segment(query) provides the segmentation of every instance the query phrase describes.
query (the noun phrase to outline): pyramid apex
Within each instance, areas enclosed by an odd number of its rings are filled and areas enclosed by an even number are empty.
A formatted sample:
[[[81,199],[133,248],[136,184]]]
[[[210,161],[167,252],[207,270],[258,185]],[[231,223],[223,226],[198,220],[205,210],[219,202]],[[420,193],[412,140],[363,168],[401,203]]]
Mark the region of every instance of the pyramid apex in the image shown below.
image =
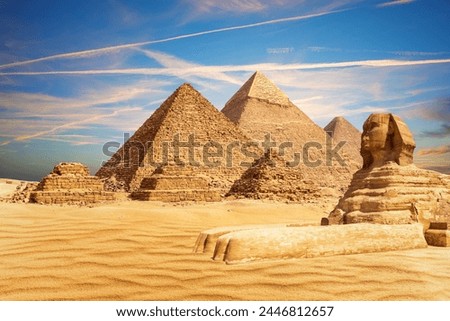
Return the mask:
[[[195,91],[195,89],[191,84],[186,82],[187,83],[184,83],[177,88],[177,90],[186,89],[184,90],[188,89],[191,90],[189,89],[194,89]]]
[[[198,95],[202,96],[200,92],[199,92],[189,83],[184,83],[178,87],[173,93],[172,95],[173,97],[177,97],[181,95]]]
[[[254,98],[282,105],[288,105],[290,101],[289,100],[288,96],[260,71],[256,70],[253,74],[236,93],[228,102],[232,101],[236,99]]]

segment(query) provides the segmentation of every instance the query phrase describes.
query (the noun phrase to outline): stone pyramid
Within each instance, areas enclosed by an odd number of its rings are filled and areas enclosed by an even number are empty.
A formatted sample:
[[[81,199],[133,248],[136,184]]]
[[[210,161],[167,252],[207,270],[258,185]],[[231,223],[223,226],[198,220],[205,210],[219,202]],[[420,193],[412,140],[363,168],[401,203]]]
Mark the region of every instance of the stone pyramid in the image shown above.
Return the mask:
[[[220,201],[221,197],[219,191],[208,186],[208,180],[200,174],[197,174],[196,167],[186,166],[180,167],[173,163],[171,163],[156,169],[152,175],[143,179],[141,183],[140,188],[131,195],[133,199],[169,202],[190,201]]]
[[[84,164],[78,163],[68,163],[64,162],[56,165],[51,173],[42,179],[35,190],[31,192],[30,197],[31,202],[46,204],[86,204],[107,201],[115,201],[115,193],[103,191],[103,184],[99,178],[94,176],[89,176],[89,169]]]
[[[294,145],[303,145],[309,141],[325,141],[326,133],[304,113],[292,103],[284,92],[280,89],[263,74],[257,71],[246,82],[232,97],[226,104],[222,111],[228,118],[236,124],[250,137],[259,141],[263,140],[266,133],[270,133],[273,139],[279,143],[284,142],[293,142]]]
[[[137,191],[143,179],[151,176],[155,169],[161,167],[170,162],[174,162],[181,167],[188,165],[194,167],[197,174],[202,174],[208,178],[208,186],[227,191],[232,184],[246,168],[239,165],[244,161],[251,163],[255,159],[242,154],[240,149],[242,145],[250,141],[230,120],[221,113],[205,98],[189,84],[183,84],[154,112],[125,144],[117,151],[105,165],[100,168],[96,175],[103,178],[108,178],[114,176],[116,180],[123,181],[128,191]]]
[[[239,127],[243,132],[256,141],[261,142],[270,134],[271,140],[276,142],[277,147],[281,145],[292,143],[292,148],[287,148],[282,152],[278,152],[287,161],[295,161],[294,152],[301,156],[299,165],[293,167],[293,170],[300,170],[304,178],[319,186],[335,188],[343,192],[350,182],[353,172],[357,169],[352,169],[347,163],[343,166],[333,161],[327,163],[326,143],[331,144],[331,139],[323,129],[312,121],[309,117],[290,101],[286,94],[284,93],[264,75],[257,70],[248,80],[233,96],[226,104],[222,111],[225,115]],[[305,146],[312,146],[307,153],[303,152]],[[320,160],[320,166],[315,162]],[[316,147],[317,145],[321,145],[321,149]],[[309,155],[307,160],[305,154]]]
[[[351,163],[351,166],[357,169],[362,168],[362,157],[360,154],[361,132],[357,129],[349,122],[343,117],[339,116],[332,119],[323,129],[331,136],[333,140],[333,144],[335,145],[341,142],[345,142],[345,145],[343,147],[343,152],[347,154],[348,158]]]
[[[287,165],[285,160],[274,151],[267,151],[264,156],[257,160],[233,185],[226,196],[232,196],[259,199],[266,199],[287,201],[292,201],[296,202],[308,199],[313,199],[320,196],[319,190],[314,187],[314,183],[304,179],[301,171],[295,170],[291,170]]]

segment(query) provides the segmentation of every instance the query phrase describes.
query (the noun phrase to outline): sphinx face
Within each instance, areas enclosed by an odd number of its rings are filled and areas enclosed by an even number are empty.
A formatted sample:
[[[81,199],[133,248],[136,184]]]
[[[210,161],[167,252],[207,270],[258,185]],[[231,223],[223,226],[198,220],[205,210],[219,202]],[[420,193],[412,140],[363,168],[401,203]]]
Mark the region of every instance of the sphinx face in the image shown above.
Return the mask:
[[[362,136],[361,147],[362,151],[366,151],[372,153],[383,150],[385,147],[387,137],[389,130],[389,114],[372,114],[366,121],[363,126],[363,132]]]

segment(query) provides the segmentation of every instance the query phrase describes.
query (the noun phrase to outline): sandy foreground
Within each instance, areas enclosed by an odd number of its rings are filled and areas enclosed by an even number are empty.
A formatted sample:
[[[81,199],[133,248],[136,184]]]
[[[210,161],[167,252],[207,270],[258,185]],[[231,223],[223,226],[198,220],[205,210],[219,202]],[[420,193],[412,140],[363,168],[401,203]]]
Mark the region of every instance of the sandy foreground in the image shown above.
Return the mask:
[[[300,300],[450,300],[450,248],[430,247],[426,249],[303,259],[256,262],[238,265],[229,265],[211,260],[211,254],[194,254],[192,250],[199,232],[206,229],[228,225],[292,223],[306,223],[317,224],[333,205],[305,205],[245,200],[223,202],[175,205],[156,202],[126,201],[87,207],[0,203],[0,299],[5,300]]]

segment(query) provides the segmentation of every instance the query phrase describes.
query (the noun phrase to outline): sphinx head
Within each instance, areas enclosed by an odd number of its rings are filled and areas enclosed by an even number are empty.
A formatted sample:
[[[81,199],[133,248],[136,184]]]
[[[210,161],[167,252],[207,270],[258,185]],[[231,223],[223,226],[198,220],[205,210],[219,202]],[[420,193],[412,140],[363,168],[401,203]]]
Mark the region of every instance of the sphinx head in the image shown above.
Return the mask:
[[[361,154],[363,158],[363,168],[370,168],[382,166],[389,161],[393,161],[400,165],[407,165],[413,163],[413,153],[415,146],[415,142],[409,129],[405,123],[397,116],[390,114],[371,114],[365,122],[363,126],[363,133],[361,137]]]

